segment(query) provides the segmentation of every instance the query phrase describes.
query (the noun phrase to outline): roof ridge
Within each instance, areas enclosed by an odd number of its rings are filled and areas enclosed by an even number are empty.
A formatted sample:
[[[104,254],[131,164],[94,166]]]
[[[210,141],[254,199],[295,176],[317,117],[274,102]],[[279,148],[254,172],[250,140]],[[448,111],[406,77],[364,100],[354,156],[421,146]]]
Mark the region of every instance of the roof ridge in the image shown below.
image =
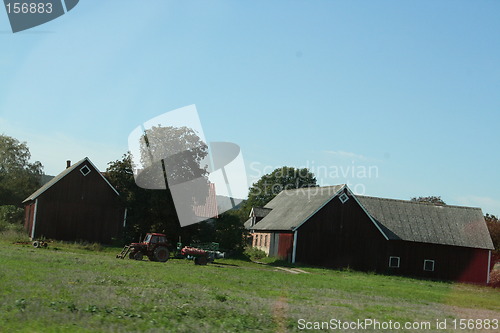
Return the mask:
[[[346,186],[346,184],[337,184],[339,185],[321,186],[311,186],[298,188],[288,189],[283,190],[279,193],[284,192],[291,192],[300,190],[304,190],[321,189],[335,188],[339,187]]]
[[[387,198],[371,196],[364,195],[360,195],[354,194],[358,197],[364,198],[371,198],[380,200],[395,201],[403,202],[412,204],[421,205],[433,206],[440,207],[450,207],[454,208],[471,209],[477,209],[481,210],[481,208],[479,207],[463,206],[444,204],[444,205],[435,204],[427,202],[421,202],[409,200],[399,199]]]

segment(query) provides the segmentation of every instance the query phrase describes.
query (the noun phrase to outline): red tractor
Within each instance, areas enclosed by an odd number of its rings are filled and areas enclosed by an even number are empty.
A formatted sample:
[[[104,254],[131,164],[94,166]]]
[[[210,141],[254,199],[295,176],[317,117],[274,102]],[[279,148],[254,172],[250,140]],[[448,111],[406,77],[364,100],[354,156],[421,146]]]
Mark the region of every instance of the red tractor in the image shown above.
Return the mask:
[[[123,259],[128,255],[129,259],[142,260],[144,255],[148,257],[150,261],[166,262],[169,259],[170,255],[168,248],[170,245],[166,239],[166,235],[157,233],[147,233],[145,238],[143,242],[139,243],[131,243],[130,245],[126,245],[121,252],[115,257]]]

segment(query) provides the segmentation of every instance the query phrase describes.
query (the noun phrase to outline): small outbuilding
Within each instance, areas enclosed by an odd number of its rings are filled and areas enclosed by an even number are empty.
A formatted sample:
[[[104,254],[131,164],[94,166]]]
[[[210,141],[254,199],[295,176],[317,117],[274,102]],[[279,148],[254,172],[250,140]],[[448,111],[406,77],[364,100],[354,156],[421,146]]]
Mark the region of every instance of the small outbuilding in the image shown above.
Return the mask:
[[[83,240],[84,241],[109,243],[114,237],[118,236],[125,223],[126,211],[120,203],[119,194],[91,161],[87,157],[72,165],[68,160],[67,168],[23,201],[25,205],[25,222],[24,226],[31,239],[38,239],[42,238],[71,241]]]
[[[348,267],[359,270],[445,280],[450,280],[483,284],[489,282],[489,276],[493,244],[480,208],[440,205],[356,195],[345,185],[325,187],[314,187],[282,191],[262,209],[253,209],[245,225],[253,235],[252,245],[263,250],[269,255],[282,258],[291,262],[336,268]]]

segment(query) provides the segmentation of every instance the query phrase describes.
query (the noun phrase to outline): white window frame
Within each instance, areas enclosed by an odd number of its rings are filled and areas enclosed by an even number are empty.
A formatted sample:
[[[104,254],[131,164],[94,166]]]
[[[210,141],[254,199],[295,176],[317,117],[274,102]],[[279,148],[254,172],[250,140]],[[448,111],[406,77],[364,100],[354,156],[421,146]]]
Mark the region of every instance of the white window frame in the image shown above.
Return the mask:
[[[83,176],[87,176],[91,171],[91,169],[86,165],[84,165],[81,169],[80,167],[80,172],[81,172]],[[87,171],[89,172],[82,171],[85,169],[89,170]]]
[[[400,266],[400,257],[394,256],[390,256],[389,259],[389,267],[392,268],[399,268]],[[397,259],[397,266],[392,266],[391,263],[392,259]]]
[[[435,262],[434,260],[426,259],[424,261],[423,269],[424,271],[428,271],[432,272],[435,271]],[[430,270],[426,269],[426,264],[427,262],[431,262],[432,264],[432,269]]]
[[[341,202],[343,204],[349,200],[349,198],[347,194],[346,193],[342,193],[339,197],[339,199]]]

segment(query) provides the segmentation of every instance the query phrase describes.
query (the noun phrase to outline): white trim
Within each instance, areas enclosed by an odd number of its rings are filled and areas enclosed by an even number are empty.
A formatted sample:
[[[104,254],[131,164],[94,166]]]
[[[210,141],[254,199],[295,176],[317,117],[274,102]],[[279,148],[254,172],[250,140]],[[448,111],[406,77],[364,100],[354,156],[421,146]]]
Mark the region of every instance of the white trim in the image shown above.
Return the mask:
[[[489,250],[488,260],[487,275],[487,282],[485,283],[489,284],[490,280],[490,274],[491,258],[491,250]]]
[[[85,158],[78,162],[67,168],[56,176],[50,181],[41,187],[27,198],[22,203],[29,201],[34,200],[50,188],[55,184],[65,177],[85,161],[89,162],[90,164],[97,172],[106,182],[118,196],[120,195],[118,192],[111,184],[102,174],[96,166],[90,161],[88,157],[85,157]],[[34,197],[32,197],[34,194],[42,188],[44,188],[43,190]],[[56,178],[63,173],[65,173],[63,176],[55,181],[52,181]]]
[[[125,228],[126,226],[127,217],[127,213],[128,211],[126,207],[124,211],[123,227]]]
[[[434,272],[435,270],[435,261],[433,260],[428,259],[424,259],[424,261],[423,270],[426,271]],[[425,269],[426,265],[426,262],[432,262],[432,270],[427,270]]]
[[[111,184],[102,174],[98,168],[90,161],[88,157],[85,157],[85,161],[86,159],[94,168],[97,172],[106,182],[113,190],[118,196],[120,195],[119,193]]]
[[[35,226],[36,222],[37,210],[38,203],[38,199],[36,199],[35,202],[35,206],[33,216],[33,221],[31,233],[31,238],[34,239]]]
[[[400,257],[394,256],[390,256],[389,259],[389,268],[400,268]],[[391,261],[393,258],[397,259],[397,266],[391,266]]]
[[[346,186],[347,189],[351,195],[360,206],[370,219],[377,228],[382,234],[386,240],[389,240],[388,236],[384,233],[380,227],[375,221],[365,208],[359,201],[350,189]]]
[[[91,173],[92,170],[86,165],[84,165],[84,166],[79,169],[79,170],[84,177]],[[85,172],[82,170],[86,168],[88,171],[89,172]]]
[[[293,244],[292,259],[292,263],[295,263],[296,259],[296,250],[297,238],[298,230],[295,230],[294,233]]]
[[[349,200],[349,198],[347,194],[343,193],[339,195],[339,199],[341,202],[343,204]]]
[[[313,216],[327,204],[335,198],[338,194],[344,190],[344,188],[347,188],[347,185],[344,184],[341,188],[340,190],[339,190],[329,199],[311,214],[306,218],[297,226],[291,229],[295,232],[298,228],[299,228]]]

